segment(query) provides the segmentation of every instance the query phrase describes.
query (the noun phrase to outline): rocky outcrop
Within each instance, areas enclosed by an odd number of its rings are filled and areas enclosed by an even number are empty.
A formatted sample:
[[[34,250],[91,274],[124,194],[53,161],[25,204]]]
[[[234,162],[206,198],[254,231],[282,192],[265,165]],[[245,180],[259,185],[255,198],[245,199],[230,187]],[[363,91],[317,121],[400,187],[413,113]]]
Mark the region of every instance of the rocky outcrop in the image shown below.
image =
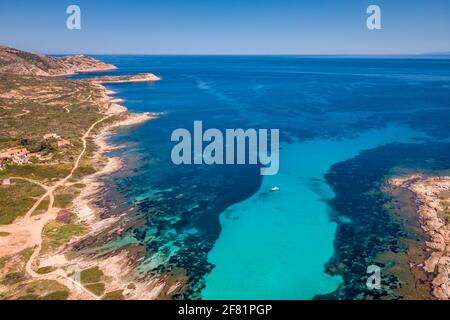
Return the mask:
[[[22,75],[53,76],[58,76],[67,75],[84,72],[102,71],[113,70],[117,68],[111,64],[107,64],[91,57],[81,55],[58,57],[51,57],[39,54],[35,54],[8,47],[4,46],[0,46],[0,73],[6,73]]]
[[[431,253],[423,266],[424,270],[435,275],[432,283],[434,296],[439,299],[450,299],[450,225],[448,221],[450,218],[450,177],[423,177],[415,175],[414,176],[390,178],[390,185],[395,188],[405,188],[413,192],[416,197],[416,204],[418,209],[419,221],[422,228],[429,237],[430,240],[426,242],[427,250]]]
[[[92,78],[91,80],[100,83],[116,83],[137,82],[144,82],[157,81],[161,80],[160,78],[155,75],[151,73],[139,73],[141,74],[122,76],[104,76]]]

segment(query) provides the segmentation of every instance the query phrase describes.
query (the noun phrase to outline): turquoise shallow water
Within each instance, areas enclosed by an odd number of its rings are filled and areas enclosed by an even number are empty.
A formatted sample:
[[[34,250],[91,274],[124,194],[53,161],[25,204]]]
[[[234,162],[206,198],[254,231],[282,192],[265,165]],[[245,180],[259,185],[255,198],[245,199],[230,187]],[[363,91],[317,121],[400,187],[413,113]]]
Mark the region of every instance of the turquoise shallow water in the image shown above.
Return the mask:
[[[373,148],[391,142],[411,142],[411,138],[421,137],[420,133],[401,127],[390,126],[384,129],[366,132],[355,138],[336,141],[319,139],[290,144],[283,144],[281,154],[279,175],[264,177],[260,190],[252,197],[227,209],[221,216],[222,231],[207,259],[217,267],[206,277],[206,287],[201,295],[205,299],[312,299],[315,295],[329,293],[335,290],[341,282],[340,277],[333,277],[324,273],[324,265],[333,254],[333,242],[336,225],[328,220],[328,205],[322,200],[332,198],[333,194],[328,185],[323,182],[323,176],[333,164],[356,156],[361,150]],[[279,192],[267,192],[274,186],[280,187]]]
[[[110,85],[131,112],[163,112],[160,118],[114,136],[111,141],[127,147],[114,153],[126,162],[123,172],[109,180],[111,188],[121,195],[120,208],[132,207],[133,211],[126,216],[141,223],[125,229],[124,234],[112,240],[111,248],[124,247],[130,244],[139,244],[146,250],[137,271],[156,277],[169,275],[175,270],[186,273],[185,291],[170,298],[279,299],[306,299],[335,290],[342,281],[346,289],[338,294],[339,298],[360,298],[364,296],[365,266],[380,250],[393,249],[401,231],[389,221],[390,216],[362,194],[352,191],[351,177],[344,175],[334,178],[333,189],[336,195],[344,194],[349,203],[338,202],[339,213],[330,217],[326,200],[335,196],[324,180],[324,174],[334,165],[356,156],[359,152],[391,142],[407,142],[425,132],[432,138],[448,138],[450,134],[450,89],[450,60],[405,58],[267,56],[101,56],[100,59],[118,66],[113,75],[153,72],[164,79],[155,83],[127,83]],[[280,129],[282,145],[280,174],[262,179],[256,166],[175,166],[170,160],[172,130],[179,128],[193,129],[193,121],[202,120],[205,128],[217,128],[223,130],[230,128]],[[386,156],[381,151],[379,158],[363,160],[373,169],[373,175],[366,174],[363,167],[360,174],[370,179],[357,179],[362,182],[377,181],[385,171]],[[334,255],[334,246],[340,259],[344,253],[343,279],[327,276],[324,265]],[[405,148],[398,157],[407,159],[412,151]],[[280,186],[280,191],[273,193],[267,191],[274,186]],[[118,205],[113,192],[111,205]],[[405,128],[416,128],[417,132]]]

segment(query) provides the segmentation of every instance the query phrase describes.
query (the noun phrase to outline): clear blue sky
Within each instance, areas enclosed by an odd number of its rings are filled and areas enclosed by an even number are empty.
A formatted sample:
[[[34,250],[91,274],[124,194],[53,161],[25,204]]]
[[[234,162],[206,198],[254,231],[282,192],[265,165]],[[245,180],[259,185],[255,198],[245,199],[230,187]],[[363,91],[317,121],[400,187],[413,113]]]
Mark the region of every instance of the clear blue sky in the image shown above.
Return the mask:
[[[79,1],[53,0],[28,1],[20,0],[0,0],[0,43],[30,51],[46,53],[75,53],[198,54],[395,54],[450,51],[450,0],[445,0],[226,0],[121,0],[83,0]],[[366,28],[366,10],[369,4],[379,5],[382,10],[382,30],[370,31]],[[80,5],[82,13],[82,29],[75,31],[66,29],[66,7],[71,4]]]

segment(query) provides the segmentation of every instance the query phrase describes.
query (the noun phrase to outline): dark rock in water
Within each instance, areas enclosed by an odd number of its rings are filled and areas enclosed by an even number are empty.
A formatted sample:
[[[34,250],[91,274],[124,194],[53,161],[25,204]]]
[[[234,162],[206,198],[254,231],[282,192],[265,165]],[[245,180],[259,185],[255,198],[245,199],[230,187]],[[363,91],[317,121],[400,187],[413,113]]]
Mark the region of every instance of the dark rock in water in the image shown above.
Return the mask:
[[[137,220],[127,224],[126,231],[122,235],[143,247],[145,255],[141,261],[143,265],[136,267],[145,271],[145,276],[154,277],[166,276],[175,270],[183,270],[185,276],[183,280],[183,288],[176,292],[172,298],[187,299],[198,299],[205,285],[204,281],[205,277],[214,267],[206,258],[221,230],[219,215],[226,208],[237,202],[243,201],[257,191],[261,183],[261,178],[258,167],[254,166],[245,167],[223,166],[187,167],[183,170],[171,170],[165,167],[170,161],[157,164],[160,175],[154,173],[148,174],[145,168],[115,182],[125,198],[132,199],[137,194],[150,194],[146,197],[138,197],[139,201],[127,204],[135,209],[132,214],[127,214],[125,220]],[[158,191],[151,193],[149,189],[155,191],[158,187]],[[145,189],[139,190],[143,184]]]
[[[333,189],[336,197],[328,202],[336,216],[331,218],[338,224],[335,240],[335,254],[326,267],[328,273],[342,275],[344,283],[333,295],[344,299],[387,298],[396,299],[401,298],[394,292],[402,285],[394,275],[381,273],[383,286],[383,290],[374,291],[367,288],[366,281],[368,277],[367,268],[378,254],[385,251],[397,253],[403,250],[399,248],[398,239],[405,234],[398,223],[394,221],[386,206],[389,200],[379,188],[393,168],[399,166],[407,168],[415,168],[420,171],[449,169],[450,160],[450,144],[440,143],[427,143],[423,144],[391,144],[365,151],[354,158],[334,165],[326,175],[326,180]],[[339,217],[339,213],[345,213],[345,217],[351,219],[351,223],[343,223]],[[345,268],[336,268],[339,263],[345,264]],[[377,264],[380,268],[385,265]]]

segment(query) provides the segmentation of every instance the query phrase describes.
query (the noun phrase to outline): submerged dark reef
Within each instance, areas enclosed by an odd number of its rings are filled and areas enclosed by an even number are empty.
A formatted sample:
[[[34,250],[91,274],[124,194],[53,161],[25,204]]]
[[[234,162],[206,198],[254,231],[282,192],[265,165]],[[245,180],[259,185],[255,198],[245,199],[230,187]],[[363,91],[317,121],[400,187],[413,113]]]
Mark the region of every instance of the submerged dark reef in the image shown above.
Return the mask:
[[[128,214],[126,220],[133,219],[139,223],[129,226],[127,232],[120,238],[131,237],[136,242],[145,247],[145,256],[138,271],[147,276],[156,276],[182,270],[187,280],[181,293],[174,294],[171,298],[190,299],[198,299],[204,286],[204,279],[214,266],[206,260],[208,254],[221,231],[219,216],[227,207],[244,200],[252,195],[259,189],[262,179],[259,174],[259,166],[187,166],[178,170],[166,170],[165,166],[171,166],[168,162],[160,167],[161,172],[157,174],[142,174],[138,175],[126,174],[126,178],[117,179],[116,183],[119,193],[132,195],[143,194],[142,198],[137,197],[129,206],[134,208],[133,218]],[[132,169],[136,172],[143,169],[140,167]]]
[[[374,261],[374,257],[384,251],[398,252],[404,249],[399,247],[399,238],[406,235],[399,224],[394,221],[389,211],[384,206],[389,200],[380,189],[394,167],[406,168],[420,172],[429,172],[450,169],[450,143],[399,144],[395,143],[362,152],[355,158],[333,165],[326,175],[326,181],[332,186],[336,197],[328,202],[333,210],[331,217],[338,225],[335,241],[335,254],[326,267],[327,273],[342,275],[344,284],[335,292],[329,295],[315,297],[319,299],[353,299],[380,298],[385,297],[393,299],[405,298],[395,293],[395,289],[402,285],[394,275],[382,273],[382,290],[370,290],[365,286],[368,276],[366,272],[369,265],[376,264],[382,268],[385,266]]]
[[[213,267],[206,258],[220,232],[219,215],[226,208],[249,197],[257,191],[261,183],[259,168],[250,166],[202,167],[174,167],[170,161],[170,135],[175,128],[191,128],[194,120],[202,120],[205,127],[224,129],[229,128],[280,128],[282,142],[299,142],[316,138],[337,139],[356,136],[370,129],[385,127],[392,123],[413,128],[437,138],[449,137],[450,59],[382,58],[298,57],[148,56],[104,56],[100,58],[119,67],[118,73],[152,72],[165,79],[153,85],[139,83],[110,86],[133,112],[163,112],[165,116],[111,138],[112,142],[129,146],[116,154],[123,159],[139,157],[138,161],[130,160],[116,177],[109,177],[108,191],[101,197],[108,202],[106,208],[118,207],[118,211],[134,210],[126,214],[129,221],[124,234],[110,241],[117,247],[137,243],[145,254],[137,271],[152,276],[183,269],[189,282],[175,298],[198,298],[203,285],[204,277]],[[383,207],[386,200],[377,190],[392,167],[404,163],[425,167],[437,162],[426,163],[427,156],[437,159],[450,148],[445,144],[392,145],[364,152],[359,157],[333,166],[327,177],[337,196],[329,205],[335,210],[331,217],[339,224],[335,242],[336,255],[327,266],[327,272],[344,275],[344,285],[331,298],[359,298],[388,295],[392,292],[369,292],[365,289],[366,269],[378,252],[388,249],[399,250],[396,239],[404,233]],[[396,287],[395,279],[385,278],[385,283]],[[446,167],[443,159],[437,167]]]

